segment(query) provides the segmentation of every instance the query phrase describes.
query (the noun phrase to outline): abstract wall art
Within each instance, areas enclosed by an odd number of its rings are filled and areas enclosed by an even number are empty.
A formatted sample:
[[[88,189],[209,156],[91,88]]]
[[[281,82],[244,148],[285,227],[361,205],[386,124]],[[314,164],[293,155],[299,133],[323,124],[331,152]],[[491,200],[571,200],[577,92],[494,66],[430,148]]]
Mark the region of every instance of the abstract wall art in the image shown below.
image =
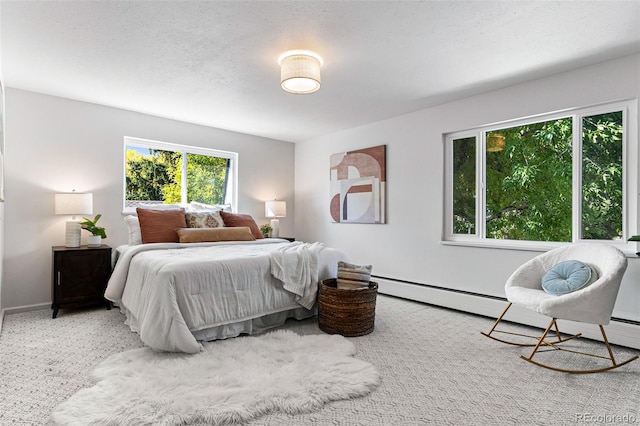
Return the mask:
[[[386,144],[374,147],[330,155],[330,213],[332,222],[341,223],[367,223],[380,224],[385,223],[386,207],[385,203],[386,185]]]

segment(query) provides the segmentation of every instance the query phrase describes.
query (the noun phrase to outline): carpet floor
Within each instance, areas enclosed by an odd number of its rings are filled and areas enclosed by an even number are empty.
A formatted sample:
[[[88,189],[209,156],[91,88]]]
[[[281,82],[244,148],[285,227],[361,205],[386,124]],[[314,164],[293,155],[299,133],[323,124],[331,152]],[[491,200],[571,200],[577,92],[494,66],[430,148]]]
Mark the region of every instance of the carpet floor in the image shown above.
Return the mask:
[[[488,330],[493,321],[487,318],[381,295],[377,301],[375,331],[369,335],[351,338],[357,349],[356,357],[374,365],[383,377],[380,387],[368,396],[329,403],[319,411],[303,415],[271,414],[247,423],[252,426],[285,425],[557,425],[589,423],[622,424],[640,423],[640,360],[615,370],[601,374],[572,375],[541,369],[520,359],[519,354],[528,354],[530,349],[504,345],[481,336],[479,332]],[[46,425],[54,408],[79,390],[93,385],[90,373],[100,361],[113,354],[142,346],[138,336],[129,330],[118,310],[63,310],[54,321],[49,310],[6,315],[0,337],[0,425]],[[289,320],[283,327],[301,335],[320,334],[316,318],[302,321]],[[628,348],[614,347],[615,359],[622,360],[639,352]],[[572,346],[589,349],[596,347],[595,343],[579,338]],[[569,355],[568,363],[580,367],[584,357]],[[519,325],[518,330],[532,331]]]

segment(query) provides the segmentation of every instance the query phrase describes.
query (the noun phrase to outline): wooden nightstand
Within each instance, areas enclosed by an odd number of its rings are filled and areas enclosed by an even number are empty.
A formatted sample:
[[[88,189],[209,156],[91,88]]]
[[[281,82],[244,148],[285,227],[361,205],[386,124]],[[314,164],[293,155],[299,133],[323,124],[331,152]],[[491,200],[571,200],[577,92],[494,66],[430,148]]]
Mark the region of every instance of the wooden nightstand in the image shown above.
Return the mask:
[[[271,238],[278,238],[288,240],[289,242],[293,242],[295,241],[295,237],[288,237],[281,236],[277,237],[268,237]]]
[[[103,297],[111,272],[111,247],[106,244],[99,247],[90,247],[84,246],[72,248],[61,246],[52,246],[53,257],[52,264],[52,300],[53,318],[57,318],[59,308],[72,307],[80,307],[98,305],[102,304],[111,310],[111,303]]]

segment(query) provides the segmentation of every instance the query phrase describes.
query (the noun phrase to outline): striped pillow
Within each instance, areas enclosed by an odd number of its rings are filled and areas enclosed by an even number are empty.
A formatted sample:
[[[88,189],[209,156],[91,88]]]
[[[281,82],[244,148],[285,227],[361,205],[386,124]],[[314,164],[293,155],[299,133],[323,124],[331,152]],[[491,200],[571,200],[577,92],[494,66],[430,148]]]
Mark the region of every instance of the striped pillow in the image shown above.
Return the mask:
[[[372,267],[372,265],[361,266],[341,261],[338,264],[337,289],[345,289],[354,290],[368,288]]]

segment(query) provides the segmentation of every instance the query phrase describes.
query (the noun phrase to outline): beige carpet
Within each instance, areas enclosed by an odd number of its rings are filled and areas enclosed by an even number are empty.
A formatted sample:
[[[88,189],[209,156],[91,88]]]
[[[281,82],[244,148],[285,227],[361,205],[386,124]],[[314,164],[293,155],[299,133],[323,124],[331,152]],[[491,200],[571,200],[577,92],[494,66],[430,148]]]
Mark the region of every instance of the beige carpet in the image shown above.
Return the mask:
[[[357,357],[374,365],[381,374],[382,382],[379,388],[366,397],[329,403],[322,410],[306,415],[272,414],[254,420],[250,425],[488,425],[560,425],[590,423],[640,423],[640,360],[610,372],[592,375],[570,375],[541,369],[519,359],[519,354],[529,350],[502,345],[478,334],[490,327],[493,320],[381,295],[377,302],[375,331],[369,335],[350,339],[358,350]],[[78,390],[93,385],[90,373],[100,361],[112,354],[142,346],[137,336],[123,324],[124,318],[117,310],[61,311],[57,320],[52,320],[50,310],[6,315],[0,340],[0,425],[34,425],[47,424],[51,410]],[[301,321],[290,321],[284,327],[300,334],[320,334],[316,319]],[[617,358],[622,359],[639,351],[615,347]],[[581,341],[580,346],[592,346],[593,342]],[[584,362],[576,356],[571,362]]]

